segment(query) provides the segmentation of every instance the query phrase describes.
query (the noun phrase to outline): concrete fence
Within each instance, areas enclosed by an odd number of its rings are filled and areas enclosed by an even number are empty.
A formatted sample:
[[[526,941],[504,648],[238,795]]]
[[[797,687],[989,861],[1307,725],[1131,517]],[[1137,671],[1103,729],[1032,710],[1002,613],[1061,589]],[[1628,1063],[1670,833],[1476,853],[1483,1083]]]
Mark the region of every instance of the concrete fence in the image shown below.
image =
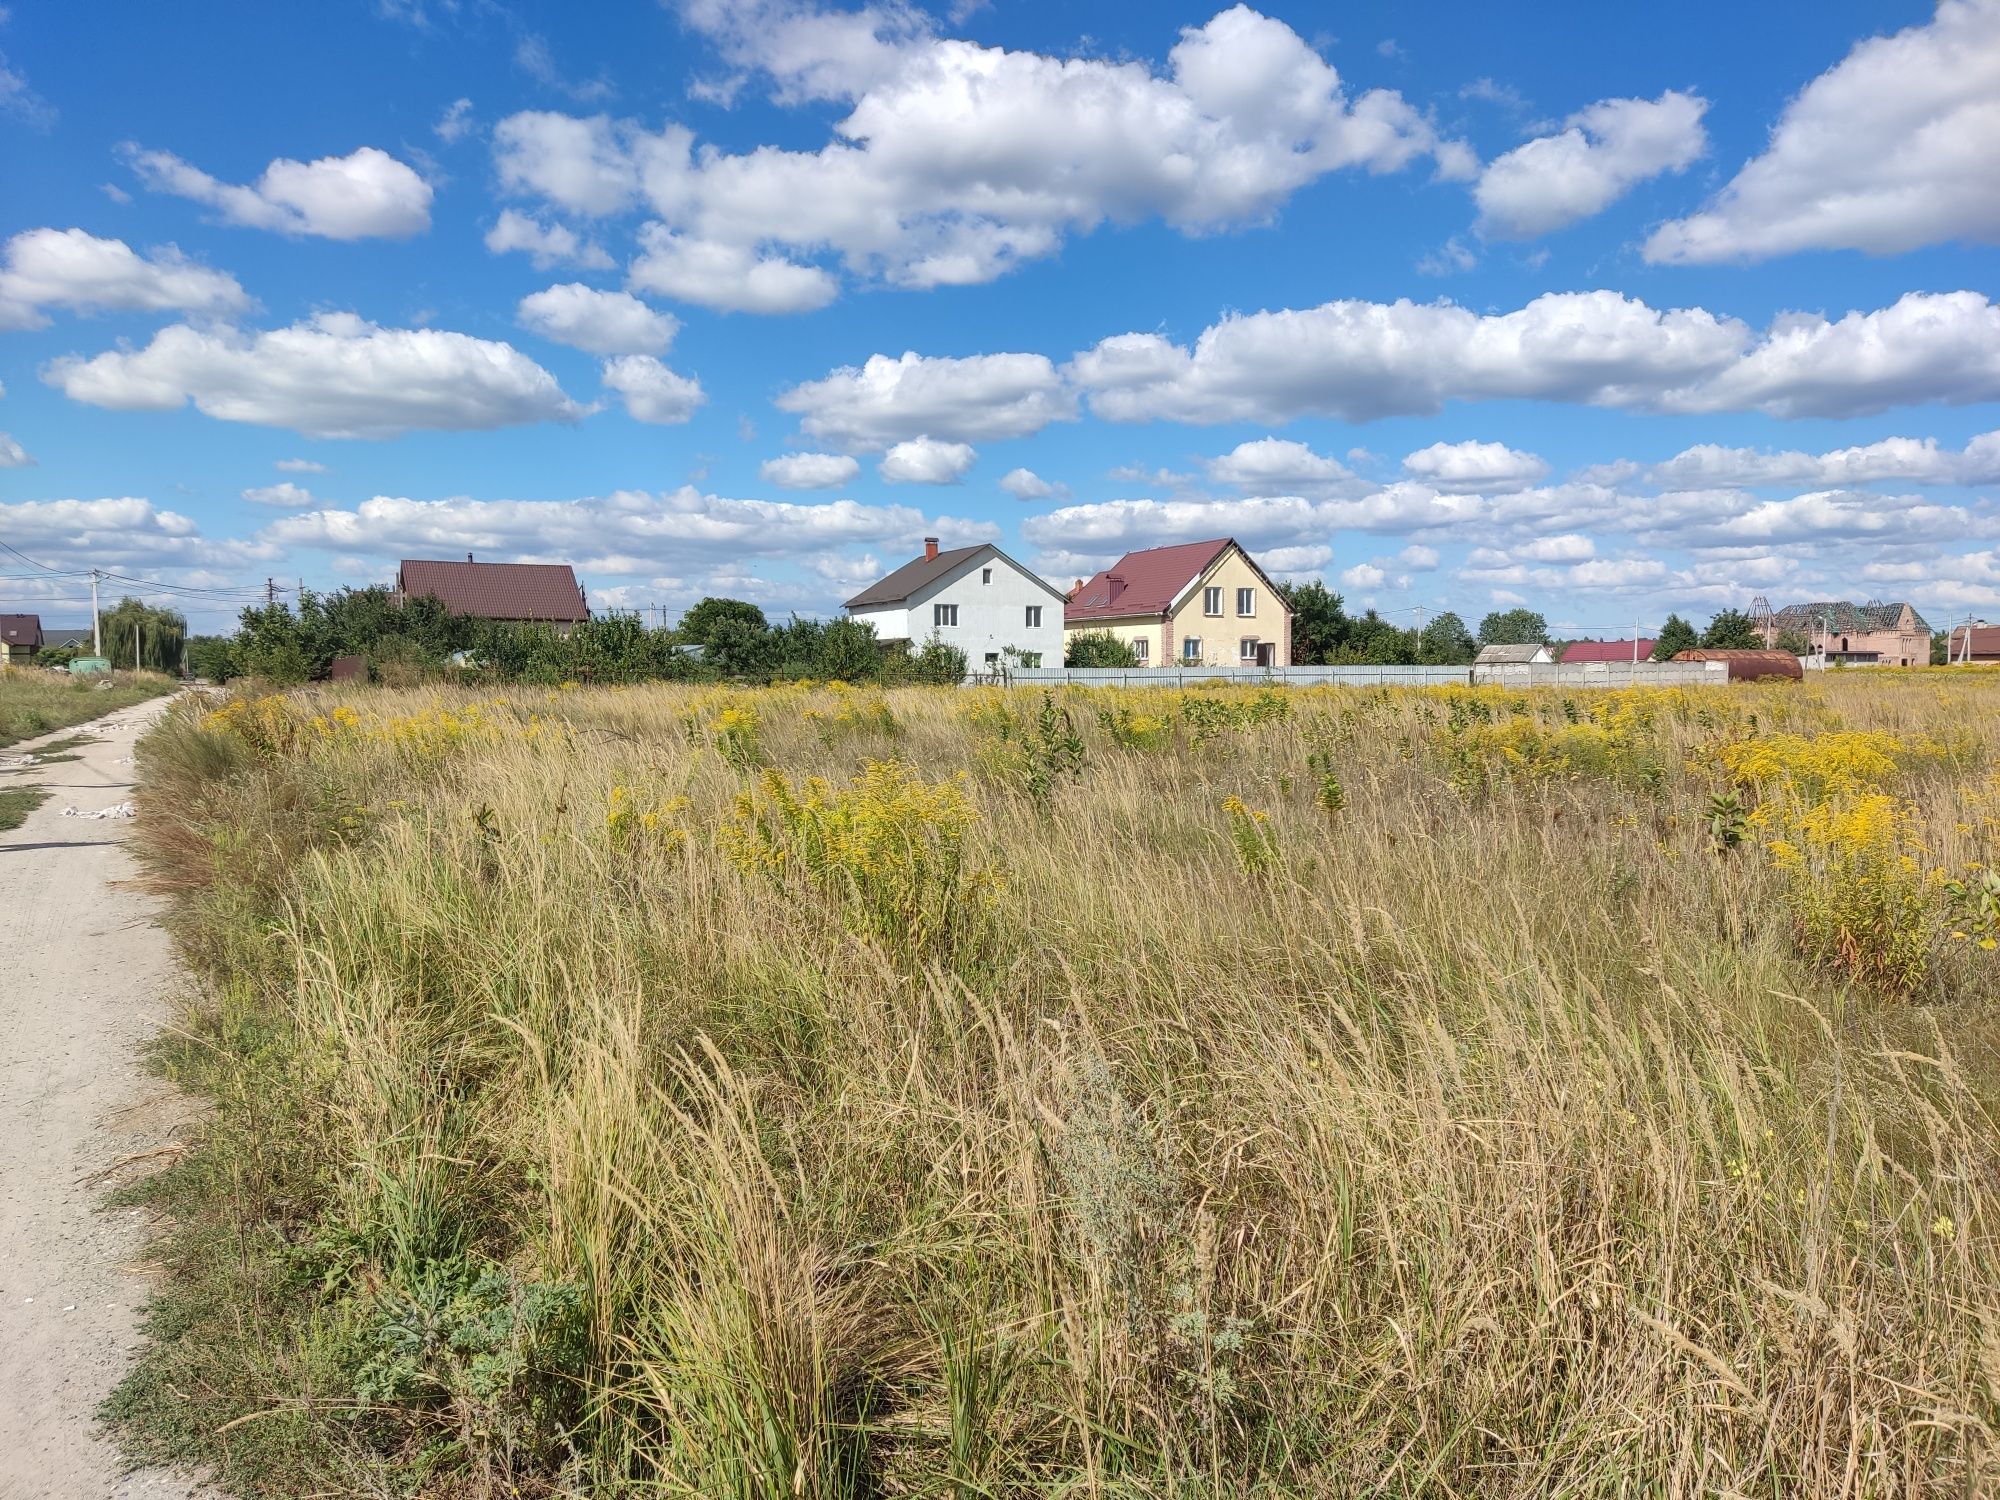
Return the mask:
[[[1642,662],[1497,666],[1493,667],[1344,665],[1260,669],[1231,667],[1053,668],[1012,669],[1004,679],[1017,686],[1181,687],[1203,682],[1288,686],[1427,686],[1487,684],[1515,687],[1619,687],[1639,685],[1683,685],[1726,682],[1725,663]],[[977,674],[967,680],[985,683],[993,678]]]

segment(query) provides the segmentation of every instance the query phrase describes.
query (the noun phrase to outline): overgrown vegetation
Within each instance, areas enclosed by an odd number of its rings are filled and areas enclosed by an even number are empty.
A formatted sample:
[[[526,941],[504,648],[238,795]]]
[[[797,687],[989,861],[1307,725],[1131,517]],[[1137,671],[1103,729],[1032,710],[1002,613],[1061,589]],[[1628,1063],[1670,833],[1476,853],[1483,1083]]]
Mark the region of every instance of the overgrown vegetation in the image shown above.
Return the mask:
[[[1963,1496],[1995,1488],[2000,937],[2000,677],[1881,672],[1809,684],[1570,693],[1462,689],[1083,691],[643,688],[461,693],[314,690],[174,715],[143,743],[138,847],[205,993],[161,1051],[168,1073],[214,1101],[205,1140],[138,1192],[173,1215],[151,1347],[113,1405],[138,1449],[206,1460],[244,1494],[859,1496]]]
[[[20,828],[27,818],[49,795],[46,789],[35,785],[0,785],[0,832]]]
[[[36,737],[136,705],[174,690],[174,681],[148,672],[76,677],[30,666],[0,671],[0,747]]]
[[[188,645],[193,673],[219,683],[246,677],[285,686],[326,679],[336,658],[360,657],[371,677],[394,686],[444,680],[539,684],[733,681],[763,683],[805,679],[856,682],[956,684],[966,676],[965,653],[934,637],[908,650],[878,642],[870,623],[845,617],[824,621],[797,617],[773,627],[758,606],[744,601],[709,598],[690,608],[676,629],[651,629],[633,615],[602,615],[561,633],[550,627],[495,622],[453,613],[433,598],[421,596],[401,602],[385,587],[302,593],[296,606],[284,602],[244,609],[235,636],[200,636]]]

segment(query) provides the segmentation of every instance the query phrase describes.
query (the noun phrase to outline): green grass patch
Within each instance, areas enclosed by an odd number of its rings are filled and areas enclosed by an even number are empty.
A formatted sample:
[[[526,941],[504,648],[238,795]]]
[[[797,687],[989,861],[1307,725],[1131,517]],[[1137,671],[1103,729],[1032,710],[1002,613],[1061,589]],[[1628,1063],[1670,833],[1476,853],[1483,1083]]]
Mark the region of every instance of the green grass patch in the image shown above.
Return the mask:
[[[59,730],[137,705],[175,690],[177,684],[170,678],[154,673],[117,673],[107,677],[70,678],[62,674],[25,668],[0,672],[0,748]],[[76,738],[65,743],[65,749],[86,741]]]
[[[20,827],[30,813],[49,796],[48,790],[38,786],[0,787],[0,831],[9,831]]]

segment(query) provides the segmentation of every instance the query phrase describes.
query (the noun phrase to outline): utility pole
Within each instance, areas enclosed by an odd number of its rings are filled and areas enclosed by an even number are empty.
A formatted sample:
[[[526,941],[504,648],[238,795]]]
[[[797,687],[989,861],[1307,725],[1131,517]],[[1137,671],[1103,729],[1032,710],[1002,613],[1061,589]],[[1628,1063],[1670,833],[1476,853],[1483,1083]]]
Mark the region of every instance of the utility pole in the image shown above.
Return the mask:
[[[1416,655],[1421,659],[1425,612],[1425,606],[1419,605],[1415,607],[1417,617],[1416,632]]]
[[[276,587],[274,578],[267,576],[266,591],[266,603],[268,608],[275,604]]]
[[[140,650],[140,622],[135,617],[134,626],[134,668],[135,672],[141,669]]]
[[[98,590],[100,575],[99,569],[93,568],[90,575],[91,580],[93,623],[93,655],[99,657],[103,656]]]

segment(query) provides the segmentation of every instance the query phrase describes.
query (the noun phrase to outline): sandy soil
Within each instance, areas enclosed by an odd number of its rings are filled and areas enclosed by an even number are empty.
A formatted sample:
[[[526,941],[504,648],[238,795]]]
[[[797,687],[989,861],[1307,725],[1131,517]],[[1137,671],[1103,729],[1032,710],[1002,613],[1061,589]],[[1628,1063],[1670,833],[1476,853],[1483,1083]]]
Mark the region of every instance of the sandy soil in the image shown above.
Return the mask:
[[[102,1207],[108,1187],[153,1163],[190,1119],[190,1107],[142,1068],[137,1049],[161,1026],[178,973],[151,899],[113,886],[134,872],[124,845],[130,821],[63,816],[66,805],[87,814],[123,803],[132,795],[132,747],[143,725],[165,708],[161,700],[44,739],[82,732],[98,736],[74,760],[0,774],[0,785],[40,784],[53,794],[18,830],[0,832],[0,1500],[96,1500],[99,1496],[186,1500],[209,1493],[184,1478],[154,1469],[131,1472],[95,1423],[95,1410],[122,1373],[136,1345],[139,1313],[150,1292],[145,1213]],[[0,765],[34,751],[39,739],[0,750]]]

